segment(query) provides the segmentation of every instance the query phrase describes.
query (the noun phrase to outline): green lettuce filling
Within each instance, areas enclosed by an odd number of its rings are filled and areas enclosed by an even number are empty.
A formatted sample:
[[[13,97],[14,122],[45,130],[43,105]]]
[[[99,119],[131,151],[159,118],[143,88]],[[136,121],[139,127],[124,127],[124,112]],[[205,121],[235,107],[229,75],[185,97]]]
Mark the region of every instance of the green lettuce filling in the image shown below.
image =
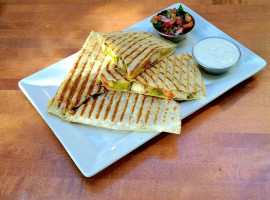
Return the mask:
[[[194,93],[190,93],[187,95],[187,99],[194,99],[196,96],[196,92],[192,92]]]
[[[102,44],[102,49],[106,54],[110,56],[115,64],[117,64],[119,59],[119,55],[118,57],[109,46],[105,43]]]
[[[148,94],[153,96],[162,97],[166,97],[165,93],[161,90],[160,89],[156,89],[153,88],[149,89]]]
[[[131,85],[131,83],[129,82],[116,82],[118,81],[114,82],[116,81],[111,81],[111,85],[114,85],[112,86],[115,90],[126,91],[130,91]]]

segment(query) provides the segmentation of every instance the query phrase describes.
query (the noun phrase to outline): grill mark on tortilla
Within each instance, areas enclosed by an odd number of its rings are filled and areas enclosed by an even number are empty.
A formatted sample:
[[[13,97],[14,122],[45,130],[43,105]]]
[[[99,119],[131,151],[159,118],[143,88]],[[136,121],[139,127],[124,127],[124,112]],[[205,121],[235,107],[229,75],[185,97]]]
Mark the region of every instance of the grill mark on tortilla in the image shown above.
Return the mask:
[[[173,59],[172,62],[173,72],[173,76],[172,74],[173,78],[173,83],[176,87],[177,91],[178,90],[181,89],[177,86],[176,85],[177,84],[178,86],[177,81],[177,80],[175,76],[175,69],[177,65],[175,61],[175,59]]]
[[[137,59],[136,58],[140,56],[142,53],[146,51],[146,49],[149,51],[146,56],[145,56],[137,62],[140,64],[140,61],[144,59],[146,57],[154,50],[158,48],[159,47],[155,47],[153,48],[148,50],[147,48],[149,48],[155,44],[150,44],[150,45],[145,47],[144,49],[139,52],[138,51],[134,58],[127,63],[128,67],[132,62],[135,62],[133,61]]]
[[[120,42],[116,43],[115,42],[115,46],[120,45],[118,50],[114,52],[116,53],[123,54],[123,52],[121,52],[121,50],[125,50],[124,52],[128,49],[128,48],[127,44],[131,42],[133,40],[137,38],[138,38],[138,37],[137,33],[133,33],[135,34],[129,37],[128,36],[127,34],[123,34],[123,38],[125,36],[126,38],[121,41],[121,39],[120,41],[118,37],[118,41]],[[125,42],[128,41],[128,43],[126,44],[122,44]],[[131,39],[130,40],[130,41],[127,40]]]
[[[138,63],[141,63],[141,61],[150,55],[150,53],[151,53],[158,48],[160,47],[156,47],[152,49],[145,55],[144,56],[144,57],[139,60]],[[138,67],[138,64],[130,71],[130,76],[132,76],[134,74]],[[137,54],[135,58],[136,58],[141,54],[142,54],[143,51],[142,51],[138,54]],[[132,62],[131,60],[128,65]]]
[[[119,51],[116,52],[117,53],[119,52],[119,54],[123,55],[126,51],[130,49],[130,46],[127,45],[131,42],[136,43],[141,41],[141,40],[145,40],[147,38],[152,36],[148,36],[146,37],[141,35],[137,35],[138,32],[134,32],[134,35],[133,35],[129,37],[129,35],[125,35],[128,37],[126,39],[121,42],[121,41],[117,44],[120,44],[128,40],[129,39],[131,40],[126,44],[124,44],[124,47],[126,48],[121,48],[120,46]],[[139,40],[135,40],[138,38]],[[145,44],[144,42],[143,44]],[[120,51],[121,50],[123,51]]]
[[[77,108],[72,111],[71,109],[70,114],[71,115],[75,115],[80,108],[81,107],[77,107]],[[80,105],[83,106],[85,105]]]
[[[166,117],[168,112],[168,108],[166,108],[165,111],[163,118],[163,121],[161,122],[165,123],[166,121]]]
[[[114,80],[118,80],[117,79],[114,75],[115,74],[110,71],[112,70],[107,70],[107,72]],[[115,69],[114,71],[116,71]]]
[[[89,64],[93,65],[90,67],[90,71],[88,72],[87,77],[83,82],[83,83],[77,96],[77,98],[75,106],[78,104],[81,98],[83,93],[86,88],[87,83],[92,72],[94,64],[96,63],[94,62]],[[92,94],[92,91],[93,87],[92,89],[90,85],[90,89],[89,87],[87,94]],[[96,55],[95,59],[97,58],[101,51],[101,49],[100,47]],[[102,61],[100,62],[103,62],[105,58],[105,56]],[[100,64],[99,67],[99,71],[101,67],[101,66]],[[96,76],[94,79],[96,83]],[[88,63],[87,61],[86,65]],[[92,83],[91,86],[93,83],[92,81]]]
[[[74,106],[77,106],[78,105],[80,100],[81,100],[81,95],[82,97],[83,92],[86,88],[86,85],[89,78],[90,77],[90,73],[88,73],[87,77],[83,82],[79,92],[77,96],[77,98]]]
[[[147,85],[148,84],[147,77],[146,76],[142,76],[143,81],[144,79],[144,84]]]
[[[105,76],[102,72],[101,77],[102,84],[104,82],[108,82],[108,78],[107,80],[106,74]]]
[[[109,81],[104,73],[101,73],[101,77],[103,78],[103,81],[108,82]],[[107,72],[109,71],[109,66],[111,62],[110,60],[106,66],[104,71]],[[101,80],[102,82],[102,79]]]
[[[69,84],[70,86],[70,81],[75,73],[75,72],[78,67],[79,61],[80,61],[83,54],[85,50],[84,48],[83,50],[79,56],[74,68],[73,67],[72,72],[71,76],[70,76],[65,84],[64,88],[61,93],[58,103],[57,108],[59,109],[61,104],[62,104],[64,97],[67,91]]]
[[[112,41],[109,41],[110,39],[114,37],[114,35],[108,35],[110,36],[106,35],[106,32],[104,36],[104,34],[98,34],[101,35],[101,36],[103,40],[103,44],[106,43],[110,43],[115,41],[113,38]]]
[[[165,60],[168,62],[165,63],[164,61],[164,66],[160,65],[165,68],[166,68],[166,71],[165,70],[166,76],[164,73],[163,77],[164,75],[164,81],[165,85],[169,91],[170,89],[171,91],[171,87],[169,87],[166,83],[166,79],[167,79],[173,84],[177,91],[178,90],[179,90],[178,86],[174,83],[174,76],[175,66],[174,68],[175,64],[173,60],[172,61],[169,57]],[[173,67],[173,74],[167,70],[168,69],[167,67],[169,64],[169,62],[172,63]],[[167,74],[170,74],[173,78],[173,80],[171,80]],[[162,71],[161,73],[163,73]]]
[[[83,116],[88,104],[88,103],[81,105],[82,106],[83,106],[81,110],[81,111],[80,115]],[[76,114],[76,113],[77,112],[73,113]]]
[[[143,95],[143,99],[141,105],[138,115],[136,123],[138,124],[138,123],[140,119],[142,114],[142,110],[144,106],[144,104],[146,97],[147,96]]]
[[[168,56],[168,61],[172,64],[173,72],[172,73],[169,71],[168,71],[171,76],[173,77],[173,81],[171,82],[174,82],[174,78],[176,78],[174,76],[176,63],[175,65],[175,59],[170,60],[172,59],[169,57]],[[177,88],[177,87],[176,86],[176,88]]]
[[[147,78],[146,80],[143,74],[142,74],[138,76],[134,79],[140,83],[143,82],[143,84],[147,84]],[[143,80],[140,80],[141,79]]]
[[[147,113],[145,119],[145,124],[147,124],[149,117],[152,107],[154,100],[154,98],[151,98],[151,103],[147,111]]]
[[[104,96],[104,99],[103,97],[98,108],[95,118],[98,119],[99,119],[99,117],[101,113],[103,107],[107,94],[107,92]]]
[[[195,64],[192,57],[188,54],[187,53],[188,61],[188,66],[193,69],[190,71],[192,72],[193,78],[195,81],[195,82],[192,86],[193,90],[196,91],[200,91],[200,84],[198,82],[202,80],[199,72],[195,65]]]
[[[130,114],[129,121],[129,123],[134,112],[135,107],[139,96],[140,95],[136,94],[135,101],[134,101],[132,109]]]
[[[108,40],[110,40],[111,38],[114,38],[118,40],[121,39],[124,36],[124,34],[117,38],[115,38],[115,35],[109,35],[110,36],[106,35],[106,33],[105,34],[100,34],[103,37],[105,43],[108,43],[109,41]],[[116,41],[113,39],[114,41]],[[107,40],[105,41],[105,40]],[[106,41],[107,41],[107,42]]]
[[[93,89],[95,85],[97,80],[97,76],[98,76],[101,70],[101,66],[102,68],[101,64],[98,69],[98,71],[95,76],[94,78],[94,82],[93,80],[89,88],[87,93],[90,93],[90,91],[92,95],[92,92],[91,92]],[[108,62],[106,67],[110,64]],[[106,59],[104,58],[102,62]]]
[[[120,118],[120,122],[122,122],[123,119],[126,111],[127,109],[127,105],[128,105],[131,94],[132,93],[129,93],[127,98],[126,103]]]
[[[123,75],[117,68],[116,70],[115,68],[114,73],[111,74],[110,69],[108,73],[110,73],[110,74],[113,78],[113,79],[117,81],[120,80],[130,81],[124,76]],[[116,78],[113,74],[117,75],[117,76]]]
[[[110,64],[111,66],[112,61],[113,60],[109,60],[105,68],[105,71],[108,71],[109,69]]]
[[[155,80],[158,85],[158,81],[160,78],[161,82],[162,82],[162,81],[159,75],[161,66],[162,66],[162,63],[158,64],[157,64],[156,70],[157,70],[156,76],[156,80]],[[154,67],[155,67],[155,66],[154,65]]]
[[[90,54],[87,55],[87,59],[85,63],[84,63],[80,73],[78,77],[76,77],[76,80],[74,82],[72,88],[71,86],[71,91],[67,99],[67,102],[64,109],[68,108],[70,106],[70,102],[72,99],[75,93],[77,88],[82,76],[82,74],[85,69],[88,62],[88,58],[91,56],[93,51],[91,51]]]
[[[116,42],[115,45],[116,45],[120,44],[124,42],[128,39],[132,38],[132,37],[137,35],[137,32],[133,32],[135,33],[130,37],[126,37],[130,35],[128,34],[130,33],[126,32],[122,31],[124,32],[120,32],[120,34],[119,34],[112,36],[116,38]],[[120,39],[125,38],[122,40]]]
[[[181,80],[182,80],[182,76],[183,70],[181,68],[177,68],[179,69],[179,83],[186,89],[187,89],[186,84],[183,84]],[[180,60],[176,57],[176,59],[179,63],[183,65],[182,61]]]
[[[152,78],[151,74],[149,74],[147,70],[143,73],[146,74],[155,84],[155,80]],[[150,69],[149,70],[150,72]]]
[[[161,63],[166,64],[166,61],[165,63],[164,59],[160,61]]]
[[[124,59],[125,59],[131,55],[141,47],[145,44],[141,44],[137,46],[135,50],[134,48],[130,53],[125,55],[123,58]],[[127,48],[125,52],[124,53],[128,50],[131,48]]]
[[[137,52],[136,56],[135,54],[135,59],[133,56],[132,58],[127,65],[127,67],[133,62],[135,61],[138,56],[139,58],[139,55],[141,55],[143,52],[148,51],[147,48],[149,48],[152,46],[157,45],[159,49],[162,46],[158,46],[158,44],[151,42],[149,43],[144,43],[140,45],[134,50],[129,54],[126,56],[125,57],[125,58],[132,55],[135,52]],[[141,64],[146,57],[143,57],[142,59],[138,61],[138,63],[135,67]],[[137,49],[138,50],[141,47],[145,47],[143,46],[148,45],[142,50],[139,51],[142,53],[138,53]],[[151,64],[150,62],[150,66],[154,65],[153,64],[153,63]],[[139,41],[135,41],[138,42],[142,40],[137,40]],[[150,53],[152,50],[150,49]],[[150,37],[149,35],[148,39]],[[145,39],[144,37],[143,39]]]
[[[120,95],[120,97],[116,105],[112,116],[111,121],[114,122],[116,115],[118,111],[119,104],[120,104],[123,92],[121,92]],[[114,93],[116,93],[115,91]]]
[[[113,41],[109,41],[107,42],[112,50],[113,51],[115,51],[115,54],[118,50],[116,52],[115,50],[118,44],[121,43],[121,40],[124,36],[125,38],[125,34],[121,34],[121,36],[117,35],[113,35],[113,36],[109,38],[114,38],[114,40]],[[127,38],[123,40],[122,41],[126,41],[124,40],[129,39]],[[117,41],[120,41],[120,42],[117,43]]]
[[[131,42],[133,42],[134,39],[137,39],[138,37],[135,37],[133,38],[133,37],[127,37],[126,40],[124,40],[124,43],[125,41],[128,41],[126,44],[123,44],[123,42],[118,45],[121,45],[119,46],[119,50],[116,53],[119,53],[119,55],[122,55],[130,49],[130,46],[128,46]],[[128,39],[130,39],[129,42]],[[130,38],[132,38],[131,40]]]
[[[112,103],[113,105],[114,97],[116,93],[113,93],[111,96],[111,98],[109,104],[106,109],[105,114],[103,119],[106,120],[111,109]]]
[[[92,107],[91,108],[89,112],[88,117],[89,119],[91,117],[97,101],[97,99],[94,99],[92,105],[90,104],[88,105]],[[106,92],[105,96],[107,94]]]
[[[141,47],[146,45],[148,44],[143,43],[141,44],[137,47],[137,48],[133,50],[128,54],[123,57],[123,59],[125,59],[130,56],[137,50]],[[140,39],[133,42],[133,43],[137,43],[150,37],[149,35],[148,37],[145,37],[144,39],[144,37]],[[127,50],[131,49],[129,48],[127,48],[126,51],[122,52],[123,55]],[[135,37],[134,39],[136,39]]]
[[[155,114],[154,124],[156,124],[159,112],[160,112],[160,106],[158,106],[158,109],[156,113]]]
[[[100,94],[103,87],[100,81],[99,84],[98,88],[99,88],[97,93]]]
[[[159,76],[160,81],[165,85],[165,87],[169,88],[167,84],[166,85],[166,81],[163,81]],[[154,70],[153,72],[151,68],[147,69],[152,72],[154,74],[155,74]],[[164,72],[159,72],[162,73]]]
[[[154,71],[153,72],[154,68],[153,67],[146,69],[148,70],[158,77],[158,78],[163,84],[163,81],[159,75],[159,74]],[[159,85],[157,81],[156,83],[158,85]],[[158,72],[161,73],[163,72]],[[158,68],[159,68],[159,67],[158,66]]]
[[[167,74],[167,70],[168,60],[166,58],[166,63],[164,67],[164,83],[166,83]]]
[[[170,72],[168,72],[166,67],[163,68],[166,68],[166,72],[167,70],[166,74],[166,76],[164,72],[160,72],[164,77],[165,80],[167,78],[167,74],[169,74],[173,76]]]
[[[190,83],[189,79],[190,75],[190,70],[187,70],[187,91],[189,91]],[[186,59],[185,58],[185,60],[186,60]]]
[[[176,89],[177,90],[179,90],[177,85],[168,77],[166,78],[171,82],[172,82]],[[167,87],[167,89],[171,90],[170,89],[172,88]],[[166,86],[167,86],[167,85],[166,84]]]

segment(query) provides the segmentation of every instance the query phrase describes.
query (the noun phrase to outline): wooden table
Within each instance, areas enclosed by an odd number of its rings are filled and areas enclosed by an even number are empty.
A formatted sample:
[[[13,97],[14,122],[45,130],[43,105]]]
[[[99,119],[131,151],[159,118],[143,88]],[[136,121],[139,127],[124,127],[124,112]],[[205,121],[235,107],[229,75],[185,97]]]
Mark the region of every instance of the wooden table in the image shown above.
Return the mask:
[[[0,199],[167,199],[270,199],[270,71],[268,67],[235,87],[183,121],[181,136],[163,133],[91,178],[85,178],[78,169],[51,130],[18,87],[18,81],[78,51],[91,30],[100,32],[121,30],[175,3],[174,1],[124,0],[107,1],[81,0],[54,1],[44,0],[0,0],[0,144]],[[270,63],[270,1],[234,0],[183,0],[182,2],[210,22],[239,42],[263,58]]]

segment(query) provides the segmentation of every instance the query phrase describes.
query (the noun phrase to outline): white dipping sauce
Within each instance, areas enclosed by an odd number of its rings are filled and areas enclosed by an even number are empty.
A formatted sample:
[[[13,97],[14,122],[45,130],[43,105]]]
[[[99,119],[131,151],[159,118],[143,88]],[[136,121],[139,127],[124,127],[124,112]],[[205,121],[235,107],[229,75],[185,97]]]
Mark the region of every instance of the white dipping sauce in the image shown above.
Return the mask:
[[[236,45],[229,41],[221,38],[208,38],[200,41],[194,45],[193,50],[193,55],[196,61],[201,65],[211,68],[226,68],[236,64],[240,57],[240,51]]]

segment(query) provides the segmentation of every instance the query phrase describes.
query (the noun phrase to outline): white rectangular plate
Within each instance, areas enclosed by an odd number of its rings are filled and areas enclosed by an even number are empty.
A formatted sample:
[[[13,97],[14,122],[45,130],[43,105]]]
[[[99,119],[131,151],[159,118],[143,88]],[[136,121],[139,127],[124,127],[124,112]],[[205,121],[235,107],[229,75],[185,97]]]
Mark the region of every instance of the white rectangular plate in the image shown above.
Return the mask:
[[[49,100],[54,96],[65,75],[72,66],[73,62],[76,58],[78,54],[74,54],[20,81],[19,86],[23,92],[34,106],[55,134],[80,170],[86,177],[91,177],[135,149],[159,134],[160,133],[154,132],[124,131],[118,131],[76,124],[68,123],[55,116],[46,113]],[[207,95],[207,99],[188,101],[180,103],[181,107],[181,114],[183,119],[213,100],[234,86],[253,75],[266,66],[266,62],[261,58],[231,38],[190,9],[182,4],[185,10],[195,17],[196,25],[193,31],[189,34],[185,40],[178,44],[175,54],[180,53],[187,52],[191,53],[194,43],[203,38],[215,36],[222,37],[234,42],[240,48],[242,57],[237,67],[223,75],[215,76],[202,73],[206,85]],[[152,16],[126,29],[127,30],[140,30],[155,33],[150,22]],[[166,8],[178,8],[180,4],[176,4]]]

